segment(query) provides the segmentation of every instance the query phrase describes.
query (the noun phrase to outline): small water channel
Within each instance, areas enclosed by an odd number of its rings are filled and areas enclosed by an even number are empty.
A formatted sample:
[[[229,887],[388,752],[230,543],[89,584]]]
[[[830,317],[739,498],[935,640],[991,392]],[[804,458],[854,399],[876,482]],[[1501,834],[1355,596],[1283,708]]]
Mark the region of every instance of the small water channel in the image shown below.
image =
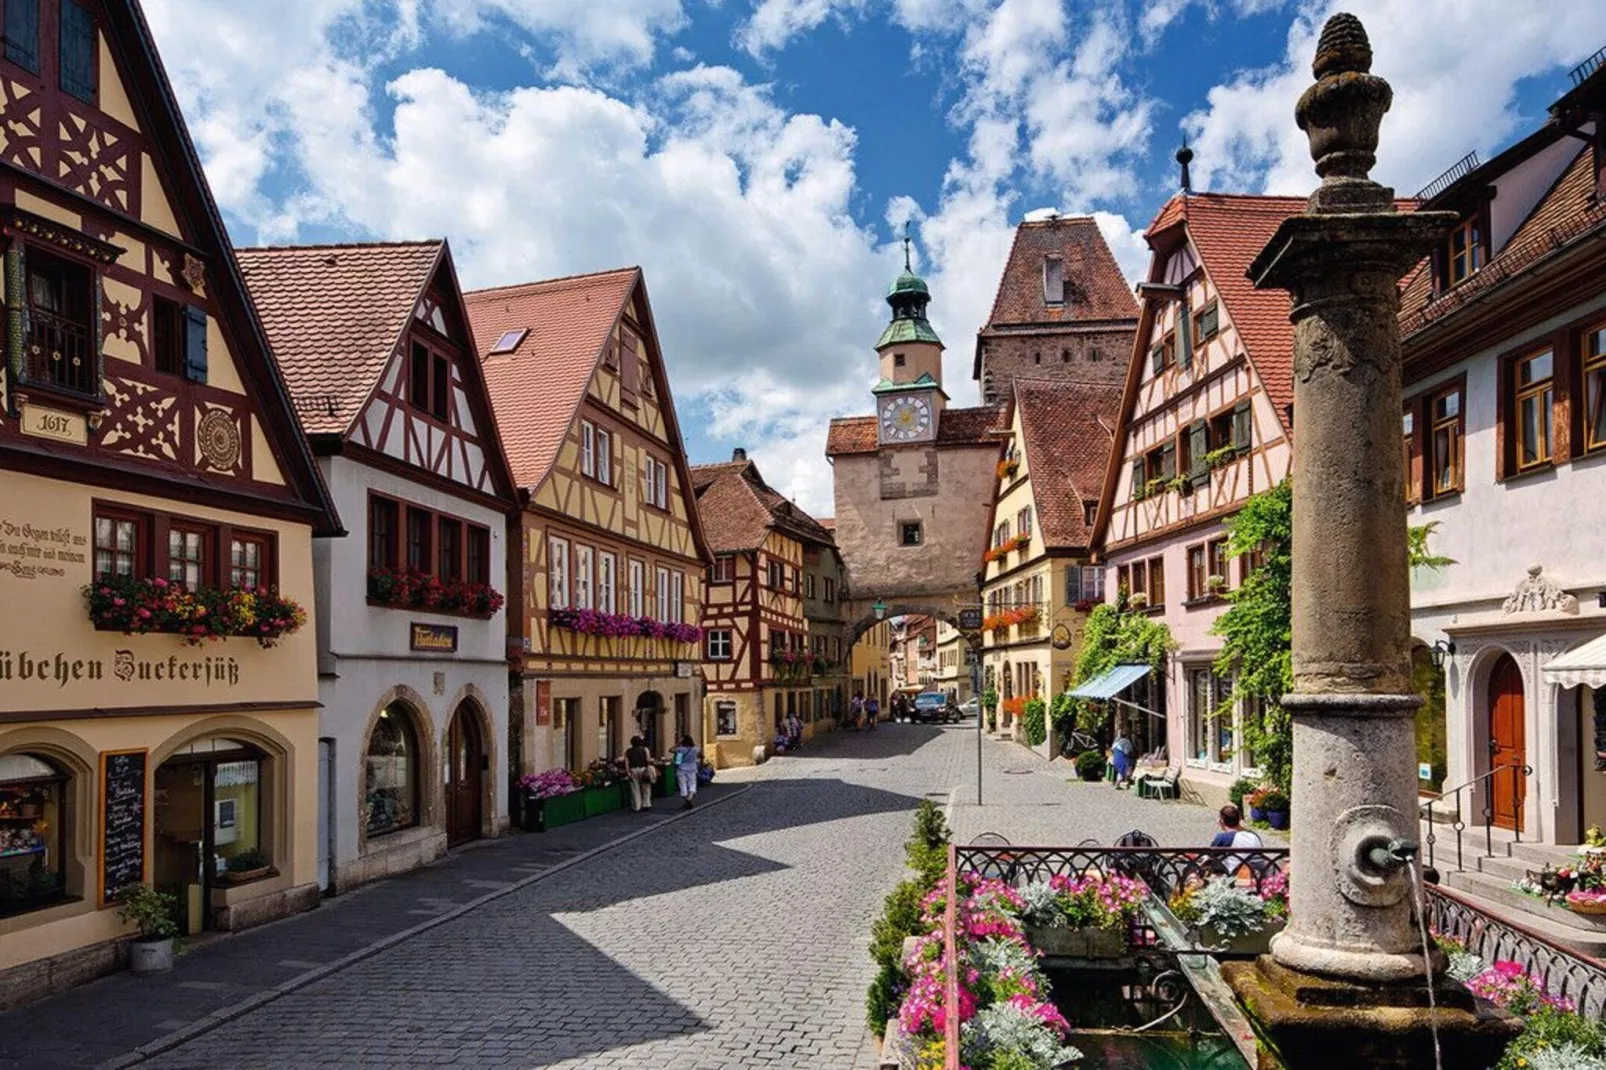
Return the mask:
[[[1055,1003],[1073,1027],[1070,1041],[1085,1057],[1074,1066],[1078,1070],[1250,1070],[1248,1066],[1181,972],[1166,969],[1164,959],[1158,967],[1147,964],[1113,968],[1047,967]],[[1164,1017],[1163,1021],[1139,1033],[1131,1032]]]

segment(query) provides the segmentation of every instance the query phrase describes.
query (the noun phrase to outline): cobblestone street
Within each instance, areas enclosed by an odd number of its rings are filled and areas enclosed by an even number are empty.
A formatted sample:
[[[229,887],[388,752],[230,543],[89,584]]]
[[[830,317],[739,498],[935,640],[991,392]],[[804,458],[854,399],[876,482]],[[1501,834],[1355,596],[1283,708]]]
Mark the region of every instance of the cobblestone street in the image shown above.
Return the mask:
[[[975,808],[975,729],[890,725],[875,734],[840,733],[759,769],[728,772],[720,783],[749,781],[746,790],[483,903],[309,983],[301,983],[175,1047],[157,1043],[144,1066],[168,1068],[434,1067],[725,1069],[758,1065],[835,1070],[873,1065],[874,1051],[863,1026],[863,993],[872,971],[865,951],[870,923],[901,869],[911,810],[924,796],[949,805],[961,839],[994,830],[1018,843],[1108,841],[1137,826],[1168,843],[1204,842],[1212,816],[1198,806],[1144,802],[1104,786],[1069,783],[1064,762],[1051,766],[1015,744],[986,742],[986,808]],[[138,998],[140,982],[125,975],[13,1014],[49,1017],[62,1030],[92,1030],[91,1020],[63,1020]],[[164,1007],[168,1033],[183,1023],[171,1000],[230,990],[227,942],[186,955],[190,972]],[[333,912],[360,906],[348,896],[311,915],[271,927],[278,966],[292,965],[305,931]],[[455,857],[435,870],[443,881],[459,866],[485,866],[492,851],[533,850],[543,838],[527,836]],[[406,878],[357,893],[395,910]],[[0,1063],[33,1068],[46,1062],[9,1048]],[[444,891],[433,887],[408,914],[428,914]]]

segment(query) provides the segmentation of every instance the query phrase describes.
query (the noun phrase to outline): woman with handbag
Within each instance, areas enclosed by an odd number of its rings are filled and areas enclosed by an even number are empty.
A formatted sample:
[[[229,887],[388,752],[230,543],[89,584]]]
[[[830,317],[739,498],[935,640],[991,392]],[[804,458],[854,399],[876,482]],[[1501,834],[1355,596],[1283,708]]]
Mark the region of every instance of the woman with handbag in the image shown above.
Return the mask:
[[[691,808],[694,804],[698,786],[699,760],[700,754],[691,735],[684,735],[673,753],[673,760],[679,793],[683,800],[683,808]]]
[[[651,809],[652,803],[651,792],[657,774],[651,755],[641,736],[633,736],[624,757],[631,796],[632,811]]]

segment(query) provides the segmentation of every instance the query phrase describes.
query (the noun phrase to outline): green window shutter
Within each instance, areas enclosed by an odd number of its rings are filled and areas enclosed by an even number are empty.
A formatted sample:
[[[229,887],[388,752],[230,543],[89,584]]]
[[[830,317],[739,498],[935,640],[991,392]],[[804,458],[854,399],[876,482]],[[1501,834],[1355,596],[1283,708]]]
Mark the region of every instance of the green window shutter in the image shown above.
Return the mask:
[[[1193,347],[1192,334],[1192,312],[1190,303],[1185,299],[1181,303],[1176,335],[1177,353],[1177,361],[1179,368],[1186,369],[1190,367]]]
[[[1167,480],[1174,478],[1176,474],[1176,445],[1173,441],[1163,447],[1161,453],[1161,478]]]
[[[1140,458],[1132,462],[1131,471],[1131,497],[1136,498],[1141,496],[1145,483],[1145,461]]]
[[[1243,401],[1234,407],[1232,429],[1232,444],[1241,450],[1247,450],[1253,445],[1253,424],[1251,402]]]
[[[95,56],[96,44],[94,20],[90,12],[72,0],[62,0],[60,12],[60,84],[64,91],[88,103],[95,103]]]
[[[39,0],[4,0],[5,20],[4,24],[5,54],[7,59],[37,74],[40,70],[40,37]]]
[[[1197,485],[1208,481],[1209,471],[1205,461],[1205,455],[1209,452],[1207,423],[1201,419],[1191,424],[1187,431],[1189,445],[1190,467],[1189,475]]]
[[[1163,372],[1165,364],[1164,349],[1164,344],[1156,344],[1151,351],[1151,369],[1152,375],[1158,377]]]
[[[208,318],[204,310],[195,306],[187,306],[185,310],[186,329],[185,348],[185,377],[193,382],[206,383],[208,374],[207,335]]]

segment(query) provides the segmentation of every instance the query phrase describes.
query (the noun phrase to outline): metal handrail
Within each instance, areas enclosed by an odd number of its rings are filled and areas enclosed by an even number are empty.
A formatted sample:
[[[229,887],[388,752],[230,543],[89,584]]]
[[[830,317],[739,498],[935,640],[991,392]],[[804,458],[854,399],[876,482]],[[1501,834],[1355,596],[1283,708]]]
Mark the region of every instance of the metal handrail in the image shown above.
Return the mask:
[[[946,874],[947,890],[944,923],[945,989],[944,1058],[945,1070],[961,1070],[962,1065],[960,1061],[959,964],[955,936],[958,893],[958,872],[956,846],[950,842],[948,849]]]
[[[1436,865],[1435,849],[1438,838],[1435,831],[1434,808],[1449,798],[1453,798],[1455,808],[1451,826],[1455,832],[1456,846],[1456,871],[1465,871],[1463,834],[1467,826],[1463,816],[1461,794],[1489,780],[1491,789],[1485,791],[1482,812],[1486,843],[1486,856],[1493,856],[1492,834],[1493,822],[1493,803],[1492,778],[1504,771],[1512,772],[1513,779],[1513,796],[1515,807],[1514,842],[1520,843],[1525,792],[1518,791],[1517,776],[1526,777],[1533,775],[1532,766],[1495,765],[1485,772],[1419,806],[1419,815],[1427,824],[1424,840],[1426,851],[1426,866],[1431,869]]]
[[[1516,961],[1549,995],[1571,1001],[1581,1015],[1598,1018],[1606,1009],[1606,962],[1564,947],[1514,919],[1493,916],[1476,902],[1453,889],[1430,884],[1425,887],[1427,920],[1435,935],[1454,940],[1489,966],[1500,961]]]

